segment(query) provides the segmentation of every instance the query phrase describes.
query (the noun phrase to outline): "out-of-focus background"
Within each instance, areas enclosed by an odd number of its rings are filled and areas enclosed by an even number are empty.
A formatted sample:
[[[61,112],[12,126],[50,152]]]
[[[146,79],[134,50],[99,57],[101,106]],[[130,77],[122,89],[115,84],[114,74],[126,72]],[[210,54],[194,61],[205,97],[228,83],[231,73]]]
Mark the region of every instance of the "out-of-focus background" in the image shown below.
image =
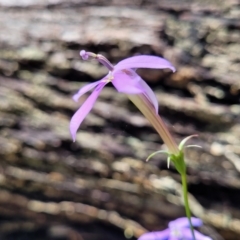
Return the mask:
[[[113,240],[135,239],[147,231],[165,229],[169,221],[184,215],[179,176],[174,168],[167,169],[166,157],[160,154],[146,164],[145,159],[151,153],[162,148],[162,142],[148,122],[123,94],[119,94],[111,85],[104,89],[93,109],[81,126],[74,144],[71,139],[68,128],[70,118],[86,98],[87,94],[77,104],[70,98],[85,83],[100,79],[108,71],[94,61],[84,62],[79,58],[79,50],[83,49],[105,55],[112,63],[137,54],[150,54],[164,57],[173,63],[177,70],[173,75],[170,71],[150,70],[138,70],[140,74],[154,90],[160,103],[159,112],[178,142],[188,135],[199,134],[198,138],[192,139],[190,143],[201,145],[202,149],[187,149],[187,159],[190,200],[193,214],[205,221],[200,231],[216,240],[240,240],[240,91],[240,0],[221,1],[213,0],[136,0],[132,1],[78,0],[0,0],[0,213],[0,240]]]

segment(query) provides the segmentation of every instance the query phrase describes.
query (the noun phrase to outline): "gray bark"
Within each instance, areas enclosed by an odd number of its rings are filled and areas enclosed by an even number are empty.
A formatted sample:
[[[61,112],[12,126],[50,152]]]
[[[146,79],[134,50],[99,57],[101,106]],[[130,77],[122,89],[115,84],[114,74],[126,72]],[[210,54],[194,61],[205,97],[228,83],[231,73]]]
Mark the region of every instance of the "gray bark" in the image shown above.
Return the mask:
[[[74,144],[71,139],[68,128],[69,121],[72,115],[87,97],[83,97],[77,105],[70,98],[84,83],[100,79],[107,71],[93,61],[83,62],[77,54],[81,48],[104,54],[114,63],[126,57],[141,53],[159,55],[171,61],[178,68],[176,73],[154,70],[138,70],[139,74],[148,82],[155,91],[160,104],[159,112],[178,142],[188,135],[199,134],[198,138],[191,139],[191,144],[201,145],[201,149],[187,149],[187,159],[190,201],[194,215],[203,219],[205,224],[201,231],[215,239],[235,239],[240,233],[239,191],[240,153],[239,95],[240,57],[240,1],[227,1],[221,4],[217,1],[130,1],[110,1],[67,1],[63,0],[13,1],[0,0],[0,152],[1,156],[0,171],[0,227],[1,239],[58,239],[125,239],[123,235],[137,237],[148,230],[164,229],[169,221],[184,214],[181,192],[180,178],[172,166],[167,170],[165,156],[159,155],[149,162],[145,162],[146,156],[162,147],[162,141],[147,121],[129,101],[126,96],[118,93],[110,86],[104,89],[94,107],[82,125]]]

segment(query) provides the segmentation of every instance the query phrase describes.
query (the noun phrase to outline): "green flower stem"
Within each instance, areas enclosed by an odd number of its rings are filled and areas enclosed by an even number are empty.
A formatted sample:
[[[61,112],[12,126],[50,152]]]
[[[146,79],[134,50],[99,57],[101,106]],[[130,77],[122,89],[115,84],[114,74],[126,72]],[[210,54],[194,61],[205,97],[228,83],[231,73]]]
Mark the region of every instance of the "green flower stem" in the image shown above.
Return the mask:
[[[184,202],[185,207],[186,215],[189,221],[190,226],[192,234],[194,240],[196,240],[194,233],[194,231],[191,220],[191,213],[188,200],[188,192],[187,181],[187,177],[186,172],[181,174],[182,186]]]
[[[189,205],[188,200],[188,191],[187,182],[186,165],[184,159],[184,153],[181,149],[177,155],[172,154],[168,156],[171,158],[170,159],[173,163],[175,167],[181,176],[182,183],[182,187],[184,202],[185,209],[187,218],[188,218],[192,234],[193,238],[193,240],[196,240],[194,233],[194,231],[191,220],[191,214]]]

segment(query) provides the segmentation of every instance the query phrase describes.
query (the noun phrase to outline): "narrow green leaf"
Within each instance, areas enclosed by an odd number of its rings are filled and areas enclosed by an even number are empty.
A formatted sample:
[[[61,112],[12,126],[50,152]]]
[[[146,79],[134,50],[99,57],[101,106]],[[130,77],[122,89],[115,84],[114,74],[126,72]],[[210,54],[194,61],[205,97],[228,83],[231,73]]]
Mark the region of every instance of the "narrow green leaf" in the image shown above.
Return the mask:
[[[168,151],[164,150],[160,150],[155,152],[151,154],[150,154],[146,160],[146,163],[148,161],[154,156],[159,153],[164,153],[168,155],[169,155]]]
[[[179,146],[179,150],[182,151],[184,146],[187,141],[193,137],[197,137],[199,135],[193,135],[189,136],[185,138],[180,142]]]

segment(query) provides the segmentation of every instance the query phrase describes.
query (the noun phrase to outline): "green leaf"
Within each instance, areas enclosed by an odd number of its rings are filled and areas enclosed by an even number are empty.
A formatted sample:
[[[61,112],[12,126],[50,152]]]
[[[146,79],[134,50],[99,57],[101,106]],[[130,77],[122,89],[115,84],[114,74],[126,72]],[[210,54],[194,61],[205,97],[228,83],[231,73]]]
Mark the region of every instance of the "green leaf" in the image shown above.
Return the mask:
[[[202,148],[202,146],[198,145],[188,145],[184,148],[196,148],[194,147],[198,148]]]
[[[171,160],[170,155],[167,159],[167,166],[168,170],[170,166],[170,162]]]
[[[182,151],[184,146],[187,141],[193,137],[197,137],[199,135],[193,135],[189,136],[185,138],[180,142],[179,146],[179,150]]]
[[[155,152],[151,154],[150,154],[146,160],[147,161],[148,161],[154,156],[159,153],[163,153],[169,155],[168,151],[164,150],[160,150]]]

